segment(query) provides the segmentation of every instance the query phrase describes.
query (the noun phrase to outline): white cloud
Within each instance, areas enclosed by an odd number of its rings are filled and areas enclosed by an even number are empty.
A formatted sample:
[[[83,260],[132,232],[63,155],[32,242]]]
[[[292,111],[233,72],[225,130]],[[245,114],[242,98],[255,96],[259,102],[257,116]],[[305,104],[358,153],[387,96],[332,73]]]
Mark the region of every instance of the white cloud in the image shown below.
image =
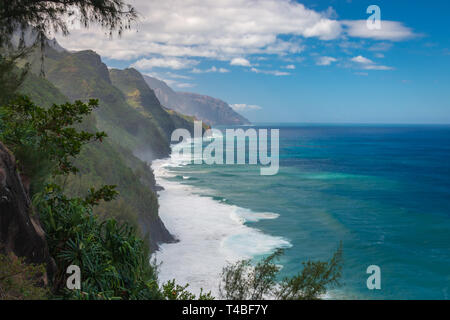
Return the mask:
[[[246,0],[218,0],[214,1],[204,0],[193,1],[185,0],[130,0],[140,14],[140,22],[130,31],[124,32],[121,38],[110,41],[103,30],[93,26],[89,29],[71,30],[72,35],[66,38],[58,35],[58,41],[66,48],[75,50],[92,49],[106,57],[117,59],[133,59],[154,54],[181,57],[199,57],[229,59],[250,54],[275,54],[295,53],[301,51],[303,46],[299,44],[299,37],[308,38],[312,37],[324,40],[336,39],[341,35],[342,29],[339,21],[327,17],[327,14],[308,9],[304,5],[292,0],[266,0],[262,1]],[[292,40],[284,41],[279,38],[280,35],[293,35]]]
[[[68,37],[57,36],[58,43],[70,50],[78,50],[93,49],[105,58],[130,61],[138,59],[134,66],[142,71],[157,67],[175,69],[193,68],[200,58],[223,61],[230,61],[232,65],[251,67],[249,55],[258,55],[261,59],[268,55],[278,55],[284,58],[291,58],[305,49],[304,38],[313,38],[325,41],[337,39],[351,41],[350,37],[368,39],[392,41],[404,40],[418,36],[412,30],[400,22],[382,20],[382,30],[369,30],[366,25],[366,20],[338,20],[337,14],[331,7],[322,12],[308,8],[294,0],[146,0],[129,0],[139,13],[139,22],[130,30],[124,32],[120,38],[115,37],[111,40],[100,27],[93,25],[88,29],[74,28]],[[280,71],[272,71],[272,74],[285,75]]]
[[[375,63],[371,60],[360,55],[358,56],[357,56],[351,59],[354,63],[355,62],[362,64],[371,64]]]
[[[350,37],[364,38],[368,38],[377,40],[381,40],[400,41],[409,39],[418,36],[409,28],[405,26],[400,22],[381,20],[381,29],[371,29],[367,28],[367,20],[356,20],[352,21],[346,20],[341,22],[346,29],[345,31]]]
[[[380,65],[368,65],[364,67],[364,69],[369,70],[392,70],[393,68],[388,66]]]
[[[257,105],[239,104],[234,104],[230,105],[234,110],[239,112],[246,111],[259,110],[263,109],[261,107]]]
[[[392,70],[393,68],[388,66],[380,65],[378,65],[373,61],[367,58],[360,55],[355,57],[354,57],[350,60],[356,63],[361,67],[366,70]]]
[[[283,67],[283,68],[292,70],[296,69],[296,66],[292,64],[288,65]]]
[[[278,76],[284,76],[291,75],[289,74],[291,73],[277,70],[262,70],[254,67],[250,69],[252,72],[257,73],[273,75]]]
[[[189,83],[173,82],[172,81],[172,86],[180,88],[190,88],[195,87],[195,84]]]
[[[192,79],[192,77],[187,76],[173,73],[171,72],[166,72],[166,76],[177,79]]]
[[[332,64],[332,63],[337,61],[337,59],[333,57],[323,56],[324,57],[319,57],[316,61],[316,65],[323,66],[328,66]]]
[[[244,66],[248,67],[252,65],[250,63],[247,59],[243,58],[239,57],[241,58],[235,58],[231,60],[230,65],[237,66]]]
[[[131,65],[131,66],[142,70],[149,70],[155,67],[175,69],[176,70],[189,68],[199,63],[199,61],[181,58],[163,57],[159,58],[141,59]]]
[[[221,68],[218,68],[214,66],[211,67],[207,69],[201,69],[195,68],[190,71],[193,73],[228,73],[229,71],[228,69],[220,67]]]
[[[224,68],[218,68],[214,66],[210,67],[212,68],[206,69],[200,69],[196,68],[192,69],[191,73],[216,73],[214,72],[223,73],[228,73],[229,71],[228,69]]]

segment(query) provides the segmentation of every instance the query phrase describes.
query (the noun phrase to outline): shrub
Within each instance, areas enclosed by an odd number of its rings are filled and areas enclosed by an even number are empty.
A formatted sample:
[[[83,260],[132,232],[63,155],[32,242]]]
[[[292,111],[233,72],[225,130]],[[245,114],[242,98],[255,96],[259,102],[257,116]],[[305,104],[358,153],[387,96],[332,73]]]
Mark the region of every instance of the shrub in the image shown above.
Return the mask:
[[[290,278],[285,278],[278,283],[277,278],[280,268],[275,262],[283,253],[282,249],[277,251],[253,266],[250,260],[243,260],[225,267],[222,272],[222,282],[219,288],[219,293],[222,298],[229,300],[261,300],[269,298],[280,300],[312,300],[319,299],[321,295],[326,293],[327,288],[339,285],[339,280],[341,276],[342,262],[342,243],[336,252],[330,260],[326,262],[316,261],[308,261],[303,263],[303,268],[297,275]]]
[[[48,292],[44,287],[43,289],[41,281],[42,276],[45,272],[44,266],[28,264],[24,261],[24,258],[18,258],[13,255],[6,255],[0,254],[0,300],[28,300],[45,299]]]
[[[137,237],[135,230],[126,223],[119,225],[113,218],[100,222],[97,217],[93,215],[92,208],[101,197],[105,199],[105,193],[93,190],[88,198],[67,198],[57,186],[49,186],[44,192],[35,196],[33,202],[40,213],[42,222],[46,232],[51,255],[56,259],[58,271],[54,279],[54,288],[56,295],[66,298],[85,299],[155,299],[160,297],[155,271],[149,262],[149,251],[143,241]],[[81,273],[81,291],[72,291],[66,290],[66,270],[69,265],[76,265],[80,267]]]

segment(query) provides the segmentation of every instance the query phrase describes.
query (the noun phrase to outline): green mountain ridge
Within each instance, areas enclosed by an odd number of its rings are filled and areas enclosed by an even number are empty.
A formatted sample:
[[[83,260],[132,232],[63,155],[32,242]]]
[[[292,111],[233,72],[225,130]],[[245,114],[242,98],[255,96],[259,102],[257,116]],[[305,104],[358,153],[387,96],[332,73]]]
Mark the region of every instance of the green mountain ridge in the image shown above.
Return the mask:
[[[78,100],[86,101],[92,98],[98,99],[101,107],[96,112],[98,129],[106,131],[110,138],[121,145],[130,148],[133,152],[137,149],[151,149],[153,159],[169,155],[169,146],[165,137],[156,123],[144,117],[127,103],[126,95],[112,84],[107,66],[101,60],[100,56],[91,50],[71,53],[67,52],[58,52],[48,47],[45,51],[45,76],[51,82],[71,101]],[[33,65],[40,64],[37,60]]]
[[[100,108],[83,123],[83,129],[89,131],[104,130],[109,138],[102,142],[87,145],[74,163],[80,170],[79,174],[69,176],[64,183],[66,193],[72,196],[79,196],[91,186],[116,185],[121,197],[111,203],[102,203],[95,211],[99,216],[113,217],[120,221],[127,221],[139,228],[142,236],[147,237],[152,250],[157,249],[159,243],[175,241],[158,216],[158,201],[156,192],[157,188],[153,173],[148,163],[155,159],[168,156],[170,151],[170,135],[173,130],[181,127],[192,131],[195,118],[182,115],[161,106],[155,94],[148,86],[140,73],[133,69],[118,70],[114,69],[109,70],[94,51],[69,52],[63,51],[59,52],[46,47],[44,61],[46,79],[37,75],[39,71],[39,52],[35,52],[31,59],[33,73],[29,74],[21,89],[22,93],[27,94],[38,103],[47,107],[54,103],[78,100],[86,101],[92,98],[99,99]]]

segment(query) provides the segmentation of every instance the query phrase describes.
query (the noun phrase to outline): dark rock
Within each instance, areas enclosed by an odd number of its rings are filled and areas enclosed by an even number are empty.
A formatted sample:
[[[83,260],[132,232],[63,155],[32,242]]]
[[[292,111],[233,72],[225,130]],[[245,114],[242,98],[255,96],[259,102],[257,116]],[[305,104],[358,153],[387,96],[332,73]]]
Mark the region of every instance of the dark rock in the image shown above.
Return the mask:
[[[152,221],[140,221],[140,225],[144,234],[145,234],[148,239],[151,252],[153,252],[159,249],[159,245],[165,243],[175,243],[179,241],[169,232],[162,221],[159,216],[155,219],[152,219]]]
[[[45,264],[47,267],[47,274],[42,276],[42,280],[44,284],[48,284],[48,279],[52,276],[56,268],[53,260],[50,256],[44,232],[41,226],[37,213],[34,213],[29,197],[17,171],[15,159],[9,150],[0,142],[0,254],[13,254],[18,257],[25,257],[26,262],[36,264]]]

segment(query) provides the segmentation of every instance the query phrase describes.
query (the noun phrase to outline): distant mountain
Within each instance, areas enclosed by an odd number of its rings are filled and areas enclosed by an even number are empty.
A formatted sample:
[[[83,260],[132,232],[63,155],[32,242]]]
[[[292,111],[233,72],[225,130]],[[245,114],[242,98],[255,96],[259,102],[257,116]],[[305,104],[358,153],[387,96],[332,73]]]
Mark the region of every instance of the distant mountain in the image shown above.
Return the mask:
[[[186,115],[190,115],[210,125],[235,125],[250,124],[250,121],[232,109],[229,104],[221,100],[209,96],[186,92],[176,92],[163,81],[149,76],[143,76],[149,86],[155,93],[161,104],[166,107]]]

